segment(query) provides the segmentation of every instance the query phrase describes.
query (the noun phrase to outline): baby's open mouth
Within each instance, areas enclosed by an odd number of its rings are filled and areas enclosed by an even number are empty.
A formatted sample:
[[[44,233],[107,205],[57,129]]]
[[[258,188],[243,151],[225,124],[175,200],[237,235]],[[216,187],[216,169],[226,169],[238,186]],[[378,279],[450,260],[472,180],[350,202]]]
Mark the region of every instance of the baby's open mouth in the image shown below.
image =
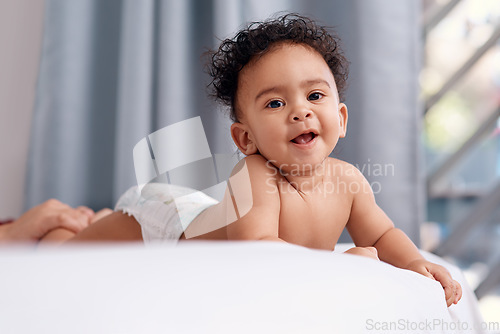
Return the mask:
[[[308,132],[310,133],[306,133],[302,134],[291,140],[293,143],[300,144],[306,144],[314,139],[316,136],[317,135],[312,132]]]

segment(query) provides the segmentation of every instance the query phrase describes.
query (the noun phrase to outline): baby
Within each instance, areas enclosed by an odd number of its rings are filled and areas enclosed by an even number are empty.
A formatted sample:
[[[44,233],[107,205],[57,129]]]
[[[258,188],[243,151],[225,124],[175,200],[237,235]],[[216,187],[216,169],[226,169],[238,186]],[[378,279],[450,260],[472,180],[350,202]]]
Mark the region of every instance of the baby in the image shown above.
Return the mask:
[[[216,97],[230,107],[232,120],[231,135],[239,150],[247,156],[235,167],[224,198],[221,202],[206,209],[194,219],[179,239],[244,240],[268,240],[281,241],[318,249],[333,250],[343,229],[347,229],[356,246],[349,253],[377,258],[398,267],[411,270],[440,282],[444,289],[447,305],[458,302],[462,294],[460,284],[453,279],[445,268],[424,259],[409,238],[397,228],[376,203],[369,184],[360,171],[348,163],[329,157],[340,138],[345,137],[348,117],[347,106],[342,102],[347,76],[347,63],[340,50],[337,38],[307,18],[295,15],[286,15],[276,19],[254,24],[242,30],[232,39],[224,40],[218,50],[212,53],[210,72]],[[107,239],[138,240],[142,238],[141,229],[135,217],[116,212],[76,236],[75,240]],[[232,204],[239,209],[233,222],[216,226]]]

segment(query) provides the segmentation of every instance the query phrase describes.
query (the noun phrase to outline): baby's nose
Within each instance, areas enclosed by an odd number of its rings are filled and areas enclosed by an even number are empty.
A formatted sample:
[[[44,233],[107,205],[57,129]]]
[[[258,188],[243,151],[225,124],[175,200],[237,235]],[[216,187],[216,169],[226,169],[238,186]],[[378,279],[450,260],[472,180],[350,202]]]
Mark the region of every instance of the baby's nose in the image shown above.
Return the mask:
[[[295,111],[291,113],[290,117],[290,121],[295,122],[303,121],[308,118],[311,118],[312,116],[312,112],[309,110],[298,110],[300,111]]]

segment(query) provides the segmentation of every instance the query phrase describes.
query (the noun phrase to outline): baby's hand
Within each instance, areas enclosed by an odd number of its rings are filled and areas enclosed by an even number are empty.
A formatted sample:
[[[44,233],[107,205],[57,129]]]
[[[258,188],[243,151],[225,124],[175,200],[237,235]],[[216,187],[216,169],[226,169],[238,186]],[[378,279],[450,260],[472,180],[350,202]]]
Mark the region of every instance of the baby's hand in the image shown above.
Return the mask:
[[[453,280],[449,272],[443,267],[437,264],[428,261],[423,259],[413,261],[405,268],[416,272],[435,280],[439,281],[444,290],[448,308],[452,303],[457,304],[461,298],[462,294],[462,290],[461,286],[457,281]]]
[[[368,257],[379,261],[377,249],[374,247],[354,247],[344,252],[344,253]]]

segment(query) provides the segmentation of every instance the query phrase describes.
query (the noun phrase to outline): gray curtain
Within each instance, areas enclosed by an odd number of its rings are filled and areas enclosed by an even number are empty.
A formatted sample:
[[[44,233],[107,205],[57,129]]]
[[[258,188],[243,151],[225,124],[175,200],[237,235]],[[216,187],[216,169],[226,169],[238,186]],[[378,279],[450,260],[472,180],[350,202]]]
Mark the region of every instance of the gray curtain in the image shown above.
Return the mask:
[[[106,206],[112,207],[120,194],[135,183],[132,149],[137,142],[155,130],[197,115],[201,117],[212,153],[230,153],[235,150],[229,135],[230,122],[206,94],[207,77],[201,56],[206,49],[216,47],[219,40],[230,36],[247,21],[262,20],[279,11],[291,11],[309,15],[334,28],[341,35],[351,66],[347,103],[349,110],[348,136],[340,144],[333,154],[358,166],[375,188],[377,201],[393,220],[417,242],[419,224],[423,218],[423,195],[419,141],[420,113],[417,82],[421,45],[418,33],[419,0],[379,0],[334,1],[306,0],[105,0],[47,0],[41,60],[33,122],[26,190],[26,209],[53,196],[72,205],[88,205],[96,209]]]

